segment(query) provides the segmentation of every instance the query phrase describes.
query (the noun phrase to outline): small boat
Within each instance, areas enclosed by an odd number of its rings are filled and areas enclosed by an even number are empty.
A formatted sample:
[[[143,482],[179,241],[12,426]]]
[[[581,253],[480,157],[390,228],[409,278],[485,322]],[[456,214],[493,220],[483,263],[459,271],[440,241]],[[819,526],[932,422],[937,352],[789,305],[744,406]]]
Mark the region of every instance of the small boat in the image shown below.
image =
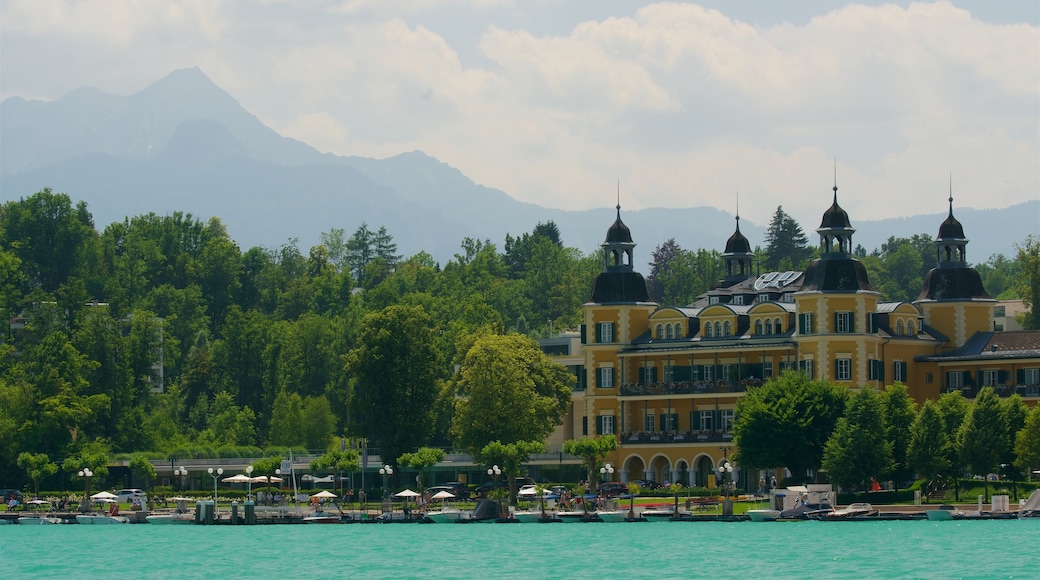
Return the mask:
[[[17,523],[21,525],[41,525],[62,524],[66,523],[61,518],[52,516],[38,515],[40,516],[22,516],[17,519]]]
[[[341,514],[339,514],[317,510],[310,516],[303,518],[303,522],[307,524],[337,524],[342,523],[343,519]]]
[[[878,515],[878,510],[868,503],[852,503],[843,509],[830,511],[819,515],[811,516],[815,519],[827,521],[840,520],[846,520],[865,517],[872,517]]]
[[[595,517],[593,512],[587,512],[583,510],[567,510],[563,511],[557,511],[556,516],[561,522],[568,523],[574,523],[598,521]]]
[[[1020,508],[1018,514],[1018,518],[1040,518],[1040,489],[1034,490],[1026,501]]]
[[[628,510],[599,510],[594,513],[598,518],[604,522],[613,523],[626,521],[628,517]]]
[[[188,512],[187,503],[191,499],[182,497],[176,497],[171,500],[176,502],[177,506],[174,512],[153,514],[146,516],[146,521],[151,524],[191,524],[195,522],[194,514]]]
[[[751,522],[757,522],[776,521],[780,516],[782,510],[771,509],[751,509],[746,512]]]
[[[99,513],[92,513],[80,514],[75,517],[78,524],[97,525],[124,524],[130,522],[127,517],[119,515],[118,503],[115,500],[107,498],[98,498],[96,495],[92,497],[96,503],[109,504],[109,514]]]
[[[963,519],[966,515],[964,512],[952,505],[944,504],[935,509],[926,511],[926,516],[928,520],[945,521],[959,519]]]
[[[663,507],[644,509],[639,515],[646,520],[651,522],[672,521],[680,519],[683,517],[693,515],[688,512],[675,510],[674,506]]]

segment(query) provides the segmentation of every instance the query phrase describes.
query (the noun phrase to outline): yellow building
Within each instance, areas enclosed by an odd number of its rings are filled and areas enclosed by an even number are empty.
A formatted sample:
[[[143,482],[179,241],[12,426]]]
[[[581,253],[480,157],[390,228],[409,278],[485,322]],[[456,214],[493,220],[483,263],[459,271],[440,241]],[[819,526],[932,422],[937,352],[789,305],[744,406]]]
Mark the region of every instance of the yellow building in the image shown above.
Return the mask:
[[[737,225],[723,252],[726,276],[690,306],[663,306],[650,301],[644,277],[632,267],[634,240],[619,211],[601,246],[604,264],[585,306],[582,330],[584,389],[575,393],[571,425],[579,435],[614,435],[620,448],[611,460],[624,482],[640,479],[696,485],[708,484],[716,466],[733,450],[731,430],[737,402],[748,389],[788,368],[853,388],[905,382],[915,400],[933,399],[953,388],[973,397],[979,386],[994,385],[1003,396],[1018,392],[1034,405],[1040,395],[1040,332],[992,333],[994,301],[986,294],[978,274],[966,261],[966,237],[951,208],[936,237],[937,266],[927,275],[919,298],[912,303],[883,301],[870,282],[864,266],[852,255],[854,229],[846,212],[838,205],[837,187],[818,229],[821,256],[801,272],[771,272],[753,277],[751,246]],[[756,489],[758,475],[738,472],[734,474],[744,489]]]

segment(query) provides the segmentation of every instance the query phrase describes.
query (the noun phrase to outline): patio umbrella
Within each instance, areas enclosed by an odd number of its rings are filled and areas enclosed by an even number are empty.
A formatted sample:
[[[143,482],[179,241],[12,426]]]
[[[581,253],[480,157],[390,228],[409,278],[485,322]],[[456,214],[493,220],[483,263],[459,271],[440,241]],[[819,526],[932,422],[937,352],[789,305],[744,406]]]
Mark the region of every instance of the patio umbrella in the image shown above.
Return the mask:
[[[394,495],[397,497],[419,497],[421,494],[406,488],[406,489]]]
[[[272,476],[256,476],[251,478],[252,483],[279,483],[283,481],[283,479],[279,477],[271,475]]]
[[[96,501],[113,500],[118,499],[116,495],[106,491],[103,491],[90,496],[90,499]]]
[[[456,497],[455,495],[445,490],[442,490],[433,495],[431,499],[440,499],[444,500]]]
[[[323,490],[319,492],[310,496],[312,498],[318,498],[323,499],[334,498],[338,497],[334,494],[326,490]]]
[[[251,477],[244,474],[239,474],[224,478],[220,481],[227,483],[247,483],[252,481]]]

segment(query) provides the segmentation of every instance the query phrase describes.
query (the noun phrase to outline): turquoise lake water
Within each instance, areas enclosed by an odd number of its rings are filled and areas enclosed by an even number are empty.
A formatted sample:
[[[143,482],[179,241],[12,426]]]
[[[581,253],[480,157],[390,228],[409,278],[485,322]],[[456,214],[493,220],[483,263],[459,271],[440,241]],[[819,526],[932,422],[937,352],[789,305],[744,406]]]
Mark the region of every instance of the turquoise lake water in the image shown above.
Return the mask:
[[[179,578],[640,578],[1040,578],[1040,519],[1025,520],[944,522],[915,521],[750,523],[692,522],[556,524],[501,524],[188,526],[121,525],[109,526],[0,526],[0,578],[85,578],[108,577]]]

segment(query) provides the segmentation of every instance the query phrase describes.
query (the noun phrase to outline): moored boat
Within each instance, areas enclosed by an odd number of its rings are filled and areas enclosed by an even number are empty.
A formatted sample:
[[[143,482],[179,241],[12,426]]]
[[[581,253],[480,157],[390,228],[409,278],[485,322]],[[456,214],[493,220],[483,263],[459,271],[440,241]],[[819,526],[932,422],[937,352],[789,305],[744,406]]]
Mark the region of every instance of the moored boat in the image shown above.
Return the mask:
[[[22,516],[17,519],[17,523],[21,525],[44,525],[61,524],[66,523],[61,518],[52,516],[38,515],[40,516]]]
[[[927,520],[946,521],[958,519],[962,519],[966,516],[964,512],[952,505],[944,504],[935,509],[926,511]]]
[[[827,512],[813,516],[813,518],[827,521],[836,520],[847,520],[857,518],[877,516],[879,511],[868,503],[853,503],[844,508]]]
[[[780,517],[781,511],[773,509],[753,509],[746,511],[750,521],[757,522],[775,521]]]

